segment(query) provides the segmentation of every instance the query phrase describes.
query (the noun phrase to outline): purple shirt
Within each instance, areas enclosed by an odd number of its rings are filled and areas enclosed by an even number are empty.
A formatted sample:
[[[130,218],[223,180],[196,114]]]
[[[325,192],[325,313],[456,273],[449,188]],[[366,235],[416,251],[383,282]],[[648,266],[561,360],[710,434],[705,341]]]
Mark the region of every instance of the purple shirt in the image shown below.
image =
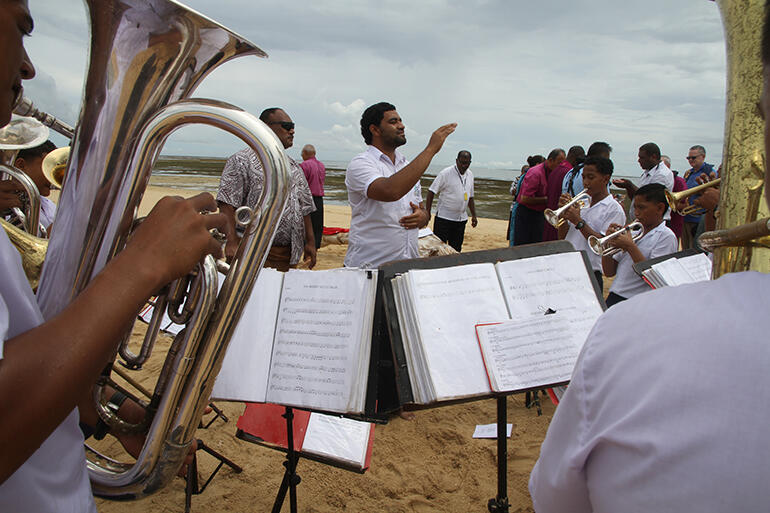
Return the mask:
[[[529,168],[521,184],[521,189],[518,197],[526,196],[529,197],[547,197],[547,183],[545,167],[545,162]],[[544,211],[547,206],[543,203],[538,205],[524,205],[534,211]]]
[[[300,164],[309,186],[312,196],[324,196],[324,192],[325,168],[324,164],[319,161],[314,156],[300,163]]]
[[[546,207],[552,210],[558,209],[558,204],[562,191],[562,183],[567,173],[572,169],[572,165],[567,160],[563,160],[556,169],[551,172],[547,178],[547,187],[546,191],[547,201]],[[543,241],[558,240],[558,231],[548,222],[544,223],[543,237]]]

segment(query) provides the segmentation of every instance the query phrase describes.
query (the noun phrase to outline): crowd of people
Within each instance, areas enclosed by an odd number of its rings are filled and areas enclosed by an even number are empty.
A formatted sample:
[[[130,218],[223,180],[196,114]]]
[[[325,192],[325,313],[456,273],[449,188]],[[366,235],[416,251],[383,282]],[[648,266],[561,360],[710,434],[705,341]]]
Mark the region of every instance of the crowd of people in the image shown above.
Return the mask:
[[[649,288],[633,270],[633,264],[675,252],[679,249],[696,248],[698,234],[714,228],[715,212],[718,206],[718,189],[716,184],[702,192],[670,198],[668,194],[683,191],[716,179],[720,170],[705,162],[706,150],[702,145],[692,145],[686,158],[690,167],[681,178],[671,167],[671,160],[652,142],[641,145],[638,151],[638,161],[642,171],[637,184],[628,179],[612,179],[614,166],[610,156],[613,148],[606,142],[598,141],[590,145],[587,153],[580,145],[573,146],[566,152],[560,148],[553,149],[546,158],[541,155],[529,156],[518,177],[511,183],[510,192],[513,197],[509,220],[508,239],[511,246],[561,239],[565,239],[588,255],[598,283],[602,287],[604,277],[615,277],[606,301],[609,307]],[[618,231],[623,232],[607,242],[615,251],[609,256],[598,255],[589,248],[588,237],[600,238]],[[558,213],[558,224],[546,223],[546,212]],[[623,195],[613,196],[612,186],[625,191]],[[627,215],[623,204],[626,199],[630,202]]]
[[[569,386],[555,414],[529,483],[536,511],[762,511],[770,504],[770,468],[765,431],[770,352],[764,339],[766,305],[770,303],[770,277],[756,272],[731,273],[721,279],[644,294],[612,308],[600,318],[586,341]],[[117,342],[148,297],[169,282],[189,272],[206,255],[222,257],[233,252],[238,237],[234,221],[235,209],[259,197],[259,160],[247,149],[229,158],[217,199],[205,193],[188,199],[163,198],[134,233],[126,246],[59,315],[45,320],[22,270],[19,254],[0,229],[0,403],[3,407],[0,437],[0,510],[6,511],[96,511],[86,470],[81,423],[99,424],[89,396],[101,370],[114,355]],[[562,237],[579,246],[592,234],[621,231],[611,244],[621,251],[592,261],[595,271],[615,277],[611,294],[615,302],[637,294],[623,276],[631,263],[693,243],[701,220],[707,229],[710,217],[684,216],[681,243],[668,225],[673,221],[666,196],[677,184],[657,145],[650,142],[639,147],[639,163],[643,170],[638,186],[626,179],[611,182],[625,190],[642,236],[635,240],[608,189],[613,171],[609,144],[598,142],[584,156],[580,147],[552,150],[546,158],[531,158],[513,190],[516,202],[511,221],[511,244],[524,244]],[[344,265],[369,268],[394,259],[417,257],[417,231],[428,224],[432,213],[422,200],[419,180],[457,124],[442,125],[432,134],[426,147],[411,162],[396,149],[406,143],[404,124],[394,105],[382,101],[364,110],[360,130],[368,149],[351,160],[345,176],[352,210],[350,241]],[[303,257],[312,268],[318,246],[312,216],[320,192],[306,174],[321,173],[308,147],[307,168],[291,160],[291,194],[268,259],[276,268],[292,268]],[[22,43],[34,28],[27,0],[0,0],[0,127],[8,123],[23,80],[33,79],[35,71]],[[440,197],[436,229],[461,246],[457,233],[468,219],[457,219],[458,205],[471,209],[473,227],[476,223],[469,152],[459,152],[456,165],[445,170],[430,189]],[[270,108],[260,116],[287,149],[293,144],[294,123],[282,108]],[[718,172],[705,163],[705,148],[693,145],[687,158],[691,166],[683,178],[686,187],[714,178]],[[760,106],[766,120],[770,114],[770,24],[766,20],[763,41],[764,93]],[[563,211],[564,225],[546,227],[543,211],[565,206],[584,189],[588,200],[582,208],[575,203]],[[720,312],[721,318],[706,316],[682,332],[681,305],[693,311]],[[714,192],[706,190],[701,197],[684,199],[714,214]],[[133,415],[139,405],[113,397],[118,415]],[[734,401],[735,390],[755,392],[756,408]],[[223,249],[213,230],[228,233],[230,243]],[[770,173],[765,172],[765,197],[770,205]],[[128,450],[135,441],[114,433]],[[24,155],[22,165],[30,165],[38,156]],[[770,150],[770,131],[765,131],[765,151]],[[46,356],[56,354],[55,366]]]

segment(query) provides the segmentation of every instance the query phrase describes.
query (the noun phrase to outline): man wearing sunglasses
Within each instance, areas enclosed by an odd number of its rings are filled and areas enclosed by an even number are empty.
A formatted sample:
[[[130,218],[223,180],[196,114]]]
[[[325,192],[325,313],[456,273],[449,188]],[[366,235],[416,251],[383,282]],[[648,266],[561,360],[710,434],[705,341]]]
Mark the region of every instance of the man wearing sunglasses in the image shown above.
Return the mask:
[[[296,267],[304,252],[304,260],[309,268],[313,268],[316,261],[316,248],[310,214],[316,210],[307,181],[301,168],[293,159],[287,156],[290,166],[291,177],[289,197],[271,247],[264,265],[284,272]],[[252,149],[246,148],[231,156],[224,167],[217,199],[220,211],[227,215],[230,221],[227,237],[226,254],[228,259],[233,257],[241,239],[235,230],[235,210],[242,206],[255,207],[264,186],[264,175],[261,161]],[[293,145],[295,124],[284,110],[275,107],[266,109],[260,114],[260,119],[271,128],[286,150]]]
[[[714,166],[705,162],[706,155],[706,151],[704,147],[700,145],[694,145],[689,150],[688,156],[686,158],[688,163],[691,167],[685,173],[684,178],[688,189],[699,185],[699,177],[704,176],[707,182],[711,173],[715,173]],[[682,238],[682,245],[683,249],[695,247],[695,236],[702,214],[689,214],[684,217],[684,228]],[[691,204],[700,196],[697,194],[688,198],[688,203]]]

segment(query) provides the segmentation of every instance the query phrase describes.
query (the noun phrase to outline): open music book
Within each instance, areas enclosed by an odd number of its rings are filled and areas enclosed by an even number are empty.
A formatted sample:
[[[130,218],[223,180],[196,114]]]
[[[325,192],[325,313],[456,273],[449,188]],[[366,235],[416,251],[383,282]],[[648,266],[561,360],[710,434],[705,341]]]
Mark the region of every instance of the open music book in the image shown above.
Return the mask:
[[[374,425],[370,423],[298,409],[293,409],[293,430],[294,448],[304,457],[357,472],[364,472],[370,464],[374,433]],[[238,437],[275,449],[284,450],[288,449],[287,423],[283,415],[285,408],[274,404],[248,404],[243,414],[237,422]]]
[[[642,278],[653,288],[660,288],[666,286],[673,286],[700,281],[706,281],[711,279],[712,263],[708,256],[701,252],[684,256],[670,255],[662,258],[641,271]]]
[[[486,395],[493,392],[476,335],[476,324],[499,323],[513,318],[515,323],[502,325],[502,329],[518,330],[539,350],[556,341],[570,347],[569,354],[575,357],[596,319],[603,311],[603,306],[596,292],[582,253],[572,251],[490,263],[477,263],[432,269],[413,269],[393,278],[392,285],[399,330],[411,386],[411,403],[422,404]],[[526,386],[510,389],[508,384],[493,390],[509,391],[543,387],[567,381],[571,370],[570,363],[564,364],[560,355],[549,362],[540,361],[538,365],[550,366],[552,371],[543,373],[542,379],[528,381]],[[498,359],[499,375],[522,362]],[[491,348],[490,359],[498,357]],[[554,330],[562,334],[554,338]]]
[[[372,323],[376,289],[376,271],[352,269],[313,271],[293,270],[283,273],[270,269],[262,269],[235,331],[213,390],[212,398],[251,402],[267,402],[303,408],[342,413],[363,413],[370,360]]]

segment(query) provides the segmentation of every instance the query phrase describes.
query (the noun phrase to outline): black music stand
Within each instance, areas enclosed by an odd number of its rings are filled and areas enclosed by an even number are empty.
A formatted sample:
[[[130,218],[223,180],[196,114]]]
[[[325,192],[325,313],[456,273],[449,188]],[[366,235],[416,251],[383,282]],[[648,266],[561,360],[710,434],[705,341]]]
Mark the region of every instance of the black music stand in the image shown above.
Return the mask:
[[[291,513],[297,513],[297,496],[296,487],[300,483],[301,479],[296,472],[296,467],[300,456],[294,447],[294,437],[293,422],[294,416],[292,408],[287,406],[285,412],[282,416],[286,419],[287,431],[287,450],[286,459],[283,463],[285,470],[281,484],[272,509],[272,513],[280,513],[288,490],[290,499],[290,509]]]
[[[241,467],[210,447],[206,446],[202,440],[197,439],[197,448],[193,456],[193,461],[188,467],[186,479],[185,504],[185,513],[190,513],[192,495],[197,495],[202,493],[224,464],[227,465],[236,473],[242,473]],[[197,452],[203,451],[217,459],[219,463],[215,469],[200,487],[199,480],[197,462]]]

